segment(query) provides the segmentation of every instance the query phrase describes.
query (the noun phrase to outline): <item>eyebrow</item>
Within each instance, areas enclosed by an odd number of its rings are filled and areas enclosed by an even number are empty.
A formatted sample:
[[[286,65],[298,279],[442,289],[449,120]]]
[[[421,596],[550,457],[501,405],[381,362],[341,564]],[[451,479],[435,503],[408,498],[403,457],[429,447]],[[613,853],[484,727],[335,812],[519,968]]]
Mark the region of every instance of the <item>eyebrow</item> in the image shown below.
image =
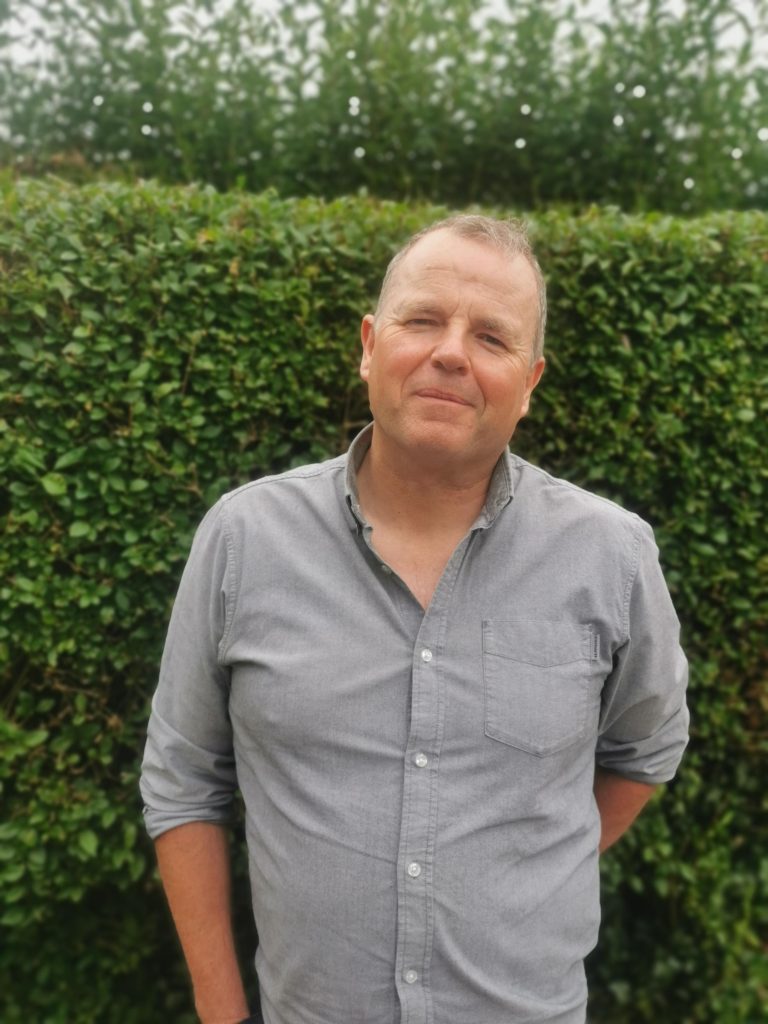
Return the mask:
[[[396,316],[407,314],[411,316],[418,316],[422,315],[437,318],[445,317],[445,311],[440,305],[429,301],[411,300],[406,299],[397,305],[394,310]],[[483,316],[473,320],[473,326],[494,334],[499,334],[509,337],[514,337],[517,332],[517,327],[513,321],[490,316]]]
[[[501,334],[507,336],[514,336],[516,332],[513,323],[507,320],[503,320],[493,317],[481,317],[475,323],[484,330],[496,334]]]
[[[400,316],[406,313],[410,315],[418,314],[422,314],[435,317],[440,317],[444,316],[444,312],[439,305],[427,302],[413,301],[405,300],[396,306],[394,311],[396,315]]]

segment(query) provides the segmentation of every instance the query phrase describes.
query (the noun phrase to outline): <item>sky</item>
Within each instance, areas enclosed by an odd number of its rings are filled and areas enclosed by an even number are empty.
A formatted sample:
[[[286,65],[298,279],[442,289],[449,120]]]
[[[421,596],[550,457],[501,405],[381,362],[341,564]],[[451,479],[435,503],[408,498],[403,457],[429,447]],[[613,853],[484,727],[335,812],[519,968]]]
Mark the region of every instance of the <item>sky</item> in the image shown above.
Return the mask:
[[[9,26],[14,33],[19,32],[28,39],[30,31],[43,24],[39,14],[24,0],[14,4]],[[12,44],[6,51],[14,65],[42,64],[46,56],[46,45],[41,42],[32,48],[27,44]],[[584,18],[596,20],[607,19],[610,13],[610,0],[577,0],[577,4]],[[508,11],[511,0],[478,0],[478,18],[496,16],[503,18]],[[757,20],[755,16],[756,9],[761,6],[765,9],[768,5],[768,0],[730,0],[731,11],[744,15],[753,23]],[[754,55],[759,62],[768,61],[768,24],[764,31],[752,39]],[[743,37],[743,31],[739,26],[724,35],[721,40],[723,51],[736,51]],[[250,6],[257,11],[272,12],[293,0],[251,0]],[[664,9],[679,15],[686,7],[686,0],[662,0]],[[635,5],[641,14],[646,8],[645,3],[635,4],[623,0],[631,8]],[[211,0],[215,5],[227,7],[233,0]],[[195,17],[199,17],[199,0],[189,0],[189,7],[198,7]],[[339,0],[339,7],[342,12],[346,1]],[[446,7],[450,6],[451,0],[445,0]]]
[[[15,27],[26,30],[41,24],[40,16],[24,1],[16,4],[12,17],[12,23]],[[608,16],[610,8],[609,0],[579,0],[579,5],[585,18],[599,18]],[[509,6],[508,0],[483,0],[477,5],[482,12],[503,17]],[[731,0],[731,7],[734,11],[748,16],[752,15],[759,0]],[[251,5],[255,10],[272,11],[285,4],[287,0],[251,0]],[[685,0],[665,0],[664,7],[673,13],[679,14],[685,7]],[[24,46],[12,46],[11,53],[14,60],[23,60],[31,55]],[[767,32],[758,47],[760,51],[768,54],[768,34]],[[722,43],[738,42],[737,33],[732,40],[724,39]],[[226,4],[228,0],[218,0],[218,2]],[[446,0],[446,6],[450,6],[450,0]],[[340,0],[341,8],[344,0]]]

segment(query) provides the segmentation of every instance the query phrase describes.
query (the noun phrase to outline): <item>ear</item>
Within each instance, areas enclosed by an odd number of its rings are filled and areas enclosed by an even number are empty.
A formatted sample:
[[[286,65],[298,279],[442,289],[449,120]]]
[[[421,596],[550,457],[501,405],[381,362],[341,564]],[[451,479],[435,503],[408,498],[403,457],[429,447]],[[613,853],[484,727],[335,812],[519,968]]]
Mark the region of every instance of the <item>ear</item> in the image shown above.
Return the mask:
[[[363,352],[360,367],[360,376],[363,381],[367,382],[369,377],[370,365],[373,353],[374,343],[374,318],[373,314],[368,314],[362,318],[361,327],[361,339]]]
[[[532,393],[538,384],[545,367],[545,360],[542,355],[531,367],[526,378],[526,385],[521,410],[521,417],[527,415],[530,404],[530,400]]]

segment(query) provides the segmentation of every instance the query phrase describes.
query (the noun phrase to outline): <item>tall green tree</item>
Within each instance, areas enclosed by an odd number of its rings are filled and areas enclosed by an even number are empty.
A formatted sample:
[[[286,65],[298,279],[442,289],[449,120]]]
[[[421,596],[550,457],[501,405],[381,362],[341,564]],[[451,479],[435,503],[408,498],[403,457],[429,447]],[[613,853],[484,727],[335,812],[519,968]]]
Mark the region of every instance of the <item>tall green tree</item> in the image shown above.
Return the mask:
[[[691,212],[717,207],[747,208],[768,206],[768,0],[610,0],[599,18],[577,0],[508,0],[506,6],[466,0],[321,0],[276,4],[268,10],[243,0],[27,0],[26,28],[14,21],[6,4],[0,53],[0,160],[25,172],[54,171],[77,179],[101,173],[158,178],[170,182],[206,181],[224,189],[240,184],[254,191],[272,185],[285,195],[339,195],[363,189],[384,197],[424,197],[454,203],[498,201],[515,205],[608,202],[635,209],[655,208]]]

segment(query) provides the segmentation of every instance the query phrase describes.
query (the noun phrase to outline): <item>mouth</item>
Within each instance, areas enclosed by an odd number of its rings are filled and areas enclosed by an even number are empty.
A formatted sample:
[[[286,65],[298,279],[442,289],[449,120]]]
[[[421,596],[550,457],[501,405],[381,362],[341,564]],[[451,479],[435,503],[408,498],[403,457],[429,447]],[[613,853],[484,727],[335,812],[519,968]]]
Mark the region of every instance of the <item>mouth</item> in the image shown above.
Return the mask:
[[[425,388],[419,390],[415,393],[417,397],[455,404],[465,406],[471,406],[470,402],[458,395],[437,389],[429,388]]]

